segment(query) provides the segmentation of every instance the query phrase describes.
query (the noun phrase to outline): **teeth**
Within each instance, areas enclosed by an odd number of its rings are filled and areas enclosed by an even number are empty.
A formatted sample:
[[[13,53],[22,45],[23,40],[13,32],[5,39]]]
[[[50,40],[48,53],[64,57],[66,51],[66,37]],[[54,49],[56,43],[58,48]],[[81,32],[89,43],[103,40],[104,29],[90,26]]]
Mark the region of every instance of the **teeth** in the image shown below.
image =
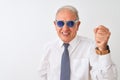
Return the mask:
[[[62,34],[66,36],[70,34],[67,32],[62,32]]]

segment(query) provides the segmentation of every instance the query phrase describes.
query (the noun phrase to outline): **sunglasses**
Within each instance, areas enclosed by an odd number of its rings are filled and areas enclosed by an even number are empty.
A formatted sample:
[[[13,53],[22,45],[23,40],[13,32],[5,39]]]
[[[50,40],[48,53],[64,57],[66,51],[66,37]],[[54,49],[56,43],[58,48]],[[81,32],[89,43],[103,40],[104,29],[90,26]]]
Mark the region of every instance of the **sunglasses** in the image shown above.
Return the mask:
[[[57,20],[55,21],[58,27],[62,28],[65,24],[70,28],[74,27],[75,23],[79,22],[78,21],[78,18],[77,20],[73,20],[67,21]]]

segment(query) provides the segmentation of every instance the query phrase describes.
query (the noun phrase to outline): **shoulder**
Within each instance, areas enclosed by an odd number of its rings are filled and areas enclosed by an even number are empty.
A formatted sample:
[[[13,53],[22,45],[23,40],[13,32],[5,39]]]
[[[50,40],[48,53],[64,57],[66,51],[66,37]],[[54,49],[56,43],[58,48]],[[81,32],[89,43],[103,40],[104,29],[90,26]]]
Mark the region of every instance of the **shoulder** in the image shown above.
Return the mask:
[[[78,38],[80,42],[80,43],[93,44],[95,43],[94,40],[90,39],[90,38],[82,36],[78,36]]]
[[[44,48],[46,50],[48,50],[57,46],[58,44],[58,40],[56,39],[57,40],[50,41],[45,43]]]
[[[47,57],[48,58],[50,54],[48,53],[50,53],[52,49],[54,49],[57,44],[57,40],[53,40],[55,41],[49,41],[45,43],[41,49],[42,49],[42,54],[43,58]]]

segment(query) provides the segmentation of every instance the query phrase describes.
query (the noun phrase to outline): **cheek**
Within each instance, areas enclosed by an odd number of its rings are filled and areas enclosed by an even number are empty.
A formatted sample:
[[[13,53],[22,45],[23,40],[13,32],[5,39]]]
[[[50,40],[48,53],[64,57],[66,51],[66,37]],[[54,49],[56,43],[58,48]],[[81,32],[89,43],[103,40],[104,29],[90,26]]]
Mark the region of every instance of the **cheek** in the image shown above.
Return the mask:
[[[71,28],[71,32],[74,36],[77,32],[79,30],[76,28],[72,29]]]
[[[59,35],[61,31],[61,28],[57,28],[56,26],[56,30]]]

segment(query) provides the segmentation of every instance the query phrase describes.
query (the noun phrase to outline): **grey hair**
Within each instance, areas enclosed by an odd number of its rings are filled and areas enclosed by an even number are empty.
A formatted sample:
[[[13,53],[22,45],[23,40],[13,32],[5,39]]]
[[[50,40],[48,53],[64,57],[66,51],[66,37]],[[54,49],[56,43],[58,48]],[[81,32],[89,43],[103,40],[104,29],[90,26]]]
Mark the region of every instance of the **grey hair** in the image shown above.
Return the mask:
[[[65,6],[64,6],[58,9],[56,13],[56,17],[58,13],[64,9],[67,9],[75,13],[78,21],[79,19],[78,11],[75,7],[69,5]]]

